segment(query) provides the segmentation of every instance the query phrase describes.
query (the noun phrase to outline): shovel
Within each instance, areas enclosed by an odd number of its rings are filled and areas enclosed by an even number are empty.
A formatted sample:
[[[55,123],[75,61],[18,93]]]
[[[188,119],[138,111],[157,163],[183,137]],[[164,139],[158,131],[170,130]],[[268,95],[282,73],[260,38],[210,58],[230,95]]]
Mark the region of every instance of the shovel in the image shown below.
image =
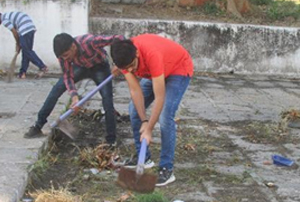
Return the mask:
[[[12,62],[11,60],[10,66],[7,72],[7,82],[10,83],[14,80],[13,79],[16,63],[17,57],[19,53],[17,52],[15,52],[15,55],[13,57]]]
[[[78,135],[78,130],[70,123],[66,120],[64,120],[72,114],[75,111],[71,108],[63,114],[55,121],[51,124],[51,128],[57,128],[60,130],[72,139],[75,140]],[[111,75],[108,77],[102,82],[94,89],[81,99],[75,106],[76,107],[80,107],[95,94],[106,84],[112,80],[113,76],[114,75]]]
[[[133,170],[126,168],[122,167],[119,173],[117,181],[117,184],[126,189],[129,189],[137,192],[144,193],[150,193],[154,191],[155,186],[157,178],[156,176],[148,173],[144,173],[144,165],[145,161],[147,144],[146,139],[142,140],[141,148],[139,153],[138,162],[136,169],[137,170]]]

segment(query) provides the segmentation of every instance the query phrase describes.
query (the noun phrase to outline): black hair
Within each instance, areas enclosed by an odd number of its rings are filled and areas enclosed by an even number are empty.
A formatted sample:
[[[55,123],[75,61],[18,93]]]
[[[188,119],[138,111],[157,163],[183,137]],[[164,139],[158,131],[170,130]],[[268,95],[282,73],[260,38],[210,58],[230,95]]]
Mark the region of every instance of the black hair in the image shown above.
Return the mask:
[[[118,68],[123,69],[127,66],[132,63],[132,62],[136,57],[136,52],[137,50],[135,46],[131,40],[118,40],[116,39],[111,45],[111,50],[110,48],[111,54],[111,56],[114,63]]]
[[[70,35],[66,33],[61,33],[56,35],[53,40],[53,49],[56,56],[58,58],[64,53],[69,50],[72,45],[73,42],[75,41],[73,37]]]

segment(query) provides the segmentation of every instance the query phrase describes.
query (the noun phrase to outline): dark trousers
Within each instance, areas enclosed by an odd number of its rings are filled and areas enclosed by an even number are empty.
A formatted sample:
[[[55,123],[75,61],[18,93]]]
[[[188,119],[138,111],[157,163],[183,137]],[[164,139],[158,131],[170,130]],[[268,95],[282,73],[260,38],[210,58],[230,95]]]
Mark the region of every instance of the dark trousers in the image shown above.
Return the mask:
[[[99,92],[102,98],[102,104],[105,111],[106,131],[107,131],[106,140],[109,143],[113,143],[116,139],[116,127],[115,112],[113,103],[112,80],[105,85],[101,88]],[[81,80],[88,78],[92,79],[97,86],[108,77],[111,73],[109,65],[106,61],[102,63],[97,65],[91,68],[88,68],[73,66],[74,74],[74,81],[75,83]],[[66,87],[63,80],[62,76],[55,85],[50,92],[38,114],[38,119],[36,122],[36,126],[42,128],[47,122],[47,118],[51,112],[54,108],[60,96],[66,91]]]
[[[26,73],[29,66],[29,62],[31,62],[39,68],[40,70],[45,67],[45,64],[43,62],[37,55],[33,50],[34,38],[35,31],[31,31],[23,36],[19,36],[20,44],[22,52],[22,62],[19,74]]]

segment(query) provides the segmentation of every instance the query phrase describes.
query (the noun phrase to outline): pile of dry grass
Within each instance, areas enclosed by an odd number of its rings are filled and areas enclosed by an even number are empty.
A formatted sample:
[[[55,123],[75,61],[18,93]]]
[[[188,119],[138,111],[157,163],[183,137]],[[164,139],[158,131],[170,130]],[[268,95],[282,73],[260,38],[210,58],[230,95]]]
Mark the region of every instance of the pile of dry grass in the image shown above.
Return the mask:
[[[287,121],[291,120],[295,120],[300,118],[300,111],[295,109],[292,109],[281,113],[281,117],[282,119]]]
[[[32,193],[29,195],[35,199],[35,202],[83,202],[82,197],[80,196],[75,196],[71,193],[66,189],[54,190],[54,188],[50,189],[52,190],[37,190],[36,192]]]
[[[96,168],[100,171],[104,170],[105,169],[110,169],[114,167],[113,162],[117,160],[119,158],[118,153],[118,151],[115,151],[111,149],[109,149],[109,145],[105,144],[101,144],[95,148],[86,148],[80,151],[80,163],[88,167],[92,167]]]

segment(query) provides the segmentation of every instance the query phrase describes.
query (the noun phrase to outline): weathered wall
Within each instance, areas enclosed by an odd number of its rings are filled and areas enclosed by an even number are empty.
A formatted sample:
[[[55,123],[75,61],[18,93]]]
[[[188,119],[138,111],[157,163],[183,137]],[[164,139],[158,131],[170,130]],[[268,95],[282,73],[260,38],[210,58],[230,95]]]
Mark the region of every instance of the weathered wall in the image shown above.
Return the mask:
[[[105,18],[89,18],[89,30],[93,33],[118,34],[124,34],[128,37],[148,32],[159,34],[172,39],[180,43],[190,52],[193,57],[196,71],[226,72],[234,70],[235,72],[242,73],[284,74],[291,74],[300,73],[300,30],[296,28],[291,28],[229,24],[214,23],[192,22],[165,21],[155,20],[110,19]]]
[[[16,10],[21,10],[31,15],[38,29],[36,35],[34,48],[38,54],[45,62],[49,66],[52,73],[60,73],[60,69],[52,50],[52,41],[55,34],[62,32],[67,32],[73,35],[85,34],[86,33],[123,34],[127,37],[129,37],[148,32],[162,35],[172,39],[180,43],[189,50],[194,60],[196,71],[225,72],[233,70],[239,73],[287,74],[300,74],[300,63],[298,62],[300,54],[299,46],[300,42],[299,29],[295,28],[272,27],[260,26],[209,23],[150,20],[118,19],[96,18],[88,18],[88,0],[42,1],[31,1],[25,4],[20,1],[5,1],[1,2],[1,12]],[[4,69],[8,67],[14,53],[14,40],[12,34],[5,28],[0,25],[0,69]],[[19,68],[21,62],[18,56],[17,68]],[[30,71],[36,71],[37,67],[32,67]]]

